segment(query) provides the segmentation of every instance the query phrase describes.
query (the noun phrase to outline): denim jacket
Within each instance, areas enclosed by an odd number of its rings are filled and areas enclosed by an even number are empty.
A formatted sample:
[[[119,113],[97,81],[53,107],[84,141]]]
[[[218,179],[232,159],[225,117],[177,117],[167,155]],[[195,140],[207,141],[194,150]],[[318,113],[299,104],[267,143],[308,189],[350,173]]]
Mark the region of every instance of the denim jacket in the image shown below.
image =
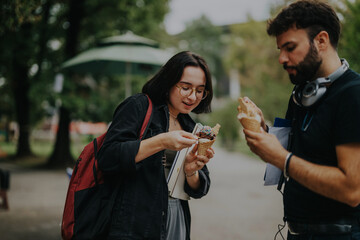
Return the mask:
[[[113,211],[109,235],[109,239],[165,239],[166,233],[166,225],[168,202],[168,188],[161,159],[165,151],[161,151],[149,157],[138,163],[135,163],[135,157],[138,152],[140,144],[138,137],[139,133],[148,105],[147,97],[143,94],[137,94],[128,98],[121,103],[115,111],[113,121],[108,131],[103,145],[99,152],[99,168],[106,174],[121,177],[121,182]],[[169,112],[166,104],[160,105],[154,104],[153,109],[152,118],[145,136],[146,139],[168,131]],[[201,187],[195,191],[191,189],[187,183],[185,183],[185,192],[193,198],[200,198],[208,193],[210,182],[209,173],[206,165],[199,172]],[[191,132],[195,124],[188,114],[179,114],[178,120],[182,127],[186,131]],[[191,220],[188,202],[181,200],[184,214],[187,232],[187,239],[190,239],[190,228]]]

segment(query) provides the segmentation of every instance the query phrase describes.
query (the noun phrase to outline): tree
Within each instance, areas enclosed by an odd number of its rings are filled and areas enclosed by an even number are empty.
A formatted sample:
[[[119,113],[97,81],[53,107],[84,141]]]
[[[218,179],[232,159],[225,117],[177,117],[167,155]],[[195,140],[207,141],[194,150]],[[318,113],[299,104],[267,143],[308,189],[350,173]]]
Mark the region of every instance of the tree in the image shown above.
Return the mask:
[[[165,14],[168,10],[167,4],[167,0],[157,1],[156,0],[146,1],[139,0],[137,1],[125,0],[119,1],[109,0],[97,1],[94,0],[90,1],[70,1],[67,20],[69,26],[66,37],[65,44],[65,55],[67,59],[74,56],[83,49],[87,48],[96,43],[97,39],[113,35],[113,33],[121,33],[130,30],[145,35],[159,28],[159,24],[162,23]],[[60,109],[60,115],[59,128],[56,139],[54,151],[48,161],[48,165],[53,167],[68,165],[73,165],[73,159],[70,152],[70,139],[68,130],[71,120],[76,114],[69,113],[84,112],[78,108],[85,105],[83,104],[73,104],[79,101],[68,101],[73,98],[74,89],[76,93],[79,86],[78,78],[74,76],[69,76],[68,81],[61,96],[62,102]],[[83,43],[82,47],[79,43]]]
[[[13,101],[13,105],[15,109],[15,117],[19,125],[19,135],[17,147],[16,156],[21,157],[32,155],[29,141],[30,133],[30,112],[31,100],[29,96],[30,86],[34,76],[31,71],[31,67],[35,65],[38,59],[33,56],[41,57],[36,46],[42,36],[42,32],[35,34],[36,29],[41,23],[42,15],[45,14],[39,1],[31,0],[25,2],[21,1],[9,1],[1,2],[0,33],[0,44],[2,47],[2,53],[0,58],[1,72],[0,74],[5,80],[4,88],[9,87]]]
[[[228,51],[225,59],[227,68],[237,68],[240,75],[241,87],[241,95],[250,97],[263,111],[265,118],[271,121],[276,117],[283,117],[285,113],[289,96],[292,87],[286,73],[278,62],[278,52],[274,38],[267,35],[265,22],[250,21],[240,24],[235,24],[230,27],[231,33],[231,39],[228,45]]]
[[[339,53],[340,57],[344,57],[349,61],[351,68],[360,73],[360,56],[359,54],[360,48],[359,44],[360,40],[360,34],[358,30],[360,27],[360,1],[358,0],[353,1],[345,0],[345,8],[339,9],[339,11],[344,17],[342,24],[342,34],[340,38],[339,49]]]
[[[59,120],[58,129],[56,137],[54,150],[48,161],[48,166],[55,167],[73,164],[73,158],[71,154],[70,147],[70,138],[69,129],[71,120],[70,113],[69,109],[65,106],[61,104],[59,111],[60,118]],[[80,25],[83,18],[84,0],[79,0],[75,1],[69,1],[68,14],[67,18],[69,26],[66,32],[65,41],[65,48],[64,50],[66,58],[71,58],[77,53],[78,49],[79,39]]]
[[[0,102],[8,103],[7,107],[1,106],[2,114],[6,113],[10,117],[15,116],[20,128],[20,135],[17,146],[17,156],[27,156],[32,154],[29,141],[31,126],[44,116],[45,112],[42,107],[45,103],[53,105],[56,97],[60,99],[62,103],[60,110],[61,114],[60,126],[54,151],[49,165],[56,166],[63,165],[66,161],[71,162],[70,145],[68,130],[70,121],[78,112],[87,115],[83,109],[88,107],[83,103],[89,99],[83,100],[78,95],[78,90],[83,91],[83,85],[75,78],[70,77],[65,81],[63,94],[57,96],[52,91],[53,79],[63,61],[73,56],[81,51],[94,45],[98,39],[130,30],[143,35],[154,34],[163,27],[162,22],[165,15],[168,10],[168,0],[138,0],[134,1],[130,0],[86,0],[73,1],[55,0],[30,0],[26,1],[14,0],[5,0],[0,3],[0,44],[2,48],[2,53],[0,57],[0,77],[1,81],[0,92],[11,89],[11,93],[0,95]],[[88,93],[92,89],[86,89]],[[14,106],[14,110],[8,106]]]
[[[212,74],[217,81],[217,88],[214,88],[218,96],[224,96],[228,91],[228,84],[225,71],[222,60],[224,56],[225,50],[225,45],[221,37],[223,34],[223,28],[219,26],[214,26],[210,20],[204,15],[199,18],[193,21],[187,23],[185,31],[175,37],[177,37],[179,44],[179,48],[183,50],[190,50],[202,56],[206,60],[208,64]]]

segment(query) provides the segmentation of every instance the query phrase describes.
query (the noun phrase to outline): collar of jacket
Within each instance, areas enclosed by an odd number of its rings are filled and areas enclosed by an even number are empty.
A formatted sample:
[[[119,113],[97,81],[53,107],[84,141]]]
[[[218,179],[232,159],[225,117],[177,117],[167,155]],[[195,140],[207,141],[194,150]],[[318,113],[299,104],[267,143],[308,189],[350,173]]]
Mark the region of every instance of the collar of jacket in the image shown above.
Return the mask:
[[[189,114],[185,114],[179,113],[178,118],[178,120],[183,129],[188,132],[192,132],[193,129],[195,125],[195,123]],[[168,120],[169,117],[169,110],[167,104],[162,104],[158,105],[154,105],[154,109],[160,111],[164,111],[166,114]]]

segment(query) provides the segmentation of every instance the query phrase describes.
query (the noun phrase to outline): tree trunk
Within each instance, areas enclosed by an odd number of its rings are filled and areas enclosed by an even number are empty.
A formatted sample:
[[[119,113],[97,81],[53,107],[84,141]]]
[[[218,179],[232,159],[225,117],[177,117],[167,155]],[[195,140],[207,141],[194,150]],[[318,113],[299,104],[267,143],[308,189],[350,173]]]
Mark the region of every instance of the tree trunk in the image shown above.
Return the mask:
[[[16,119],[19,126],[19,135],[16,153],[16,157],[25,157],[33,155],[30,146],[30,106],[29,92],[30,86],[28,73],[29,67],[27,64],[27,54],[26,54],[29,50],[29,45],[24,41],[18,41],[19,46],[18,47],[22,51],[16,51],[12,61],[13,73],[12,77],[13,79],[11,87],[14,95],[15,105]],[[31,39],[30,37],[32,25],[29,24],[22,25],[17,37],[25,39]]]
[[[67,166],[71,166],[71,168],[74,164],[74,159],[71,154],[70,149],[70,140],[69,127],[71,120],[69,111],[65,108],[64,107],[60,107],[59,111],[60,117],[56,139],[54,151],[48,161],[48,166],[54,168],[62,167]]]
[[[34,81],[39,81],[42,73],[42,69],[43,63],[45,56],[47,53],[47,43],[49,39],[48,28],[48,23],[50,16],[50,10],[53,4],[53,0],[49,0],[45,1],[42,7],[43,9],[42,19],[41,23],[39,27],[39,39],[38,44],[39,50],[37,54],[38,71],[34,77]]]
[[[27,67],[18,62],[14,62],[14,67],[16,70],[14,74],[13,89],[15,101],[16,117],[19,127],[19,135],[16,154],[16,157],[24,157],[33,155],[31,151],[29,139],[30,137],[30,130],[29,111],[30,103],[28,94],[29,90],[29,81],[27,73],[28,70]]]
[[[70,141],[69,128],[71,121],[70,114],[66,107],[67,106],[61,106],[60,111],[59,122],[59,126],[56,138],[55,148],[51,156],[48,161],[48,165],[51,167],[59,167],[63,166],[65,167],[71,164],[71,167],[74,163],[74,160],[71,154],[70,149]],[[68,59],[76,55],[78,51],[78,39],[79,33],[81,29],[80,24],[83,17],[84,0],[79,0],[73,1],[69,0],[69,11],[68,20],[70,24],[66,36],[65,55]]]
[[[6,117],[5,126],[5,141],[6,143],[10,143],[10,122],[8,117]]]
[[[21,26],[21,30],[13,34],[17,34],[17,39],[21,39],[18,41],[20,51],[15,51],[13,61],[13,74],[12,89],[15,101],[15,109],[17,122],[19,126],[19,136],[17,145],[16,156],[22,158],[22,157],[33,156],[30,145],[31,126],[30,125],[30,100],[29,96],[30,84],[30,80],[28,75],[29,67],[27,62],[30,57],[32,45],[26,41],[31,41],[32,37],[31,36],[33,28],[33,24],[26,23]],[[46,26],[47,25],[43,25],[41,33],[42,37],[39,45],[41,50],[39,54],[38,62],[40,67],[45,51],[45,43],[46,41],[45,36]],[[49,13],[50,1],[45,6],[44,24],[46,23],[49,17]],[[41,71],[38,71],[38,77]],[[26,40],[20,40],[25,38]]]

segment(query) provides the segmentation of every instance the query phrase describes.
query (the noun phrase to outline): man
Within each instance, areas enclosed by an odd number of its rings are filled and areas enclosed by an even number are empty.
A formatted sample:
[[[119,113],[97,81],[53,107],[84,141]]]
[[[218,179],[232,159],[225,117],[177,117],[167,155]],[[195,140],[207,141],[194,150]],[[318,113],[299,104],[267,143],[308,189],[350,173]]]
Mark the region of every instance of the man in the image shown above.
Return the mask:
[[[266,162],[270,163],[284,170],[285,184],[283,197],[284,207],[284,218],[287,222],[289,231],[287,239],[360,239],[359,221],[360,215],[360,75],[349,69],[346,61],[340,59],[337,53],[337,48],[340,32],[340,22],[335,12],[328,4],[318,1],[305,0],[295,2],[285,8],[273,19],[268,21],[267,34],[276,37],[277,46],[280,51],[279,62],[288,73],[291,81],[295,86],[294,91],[290,99],[286,116],[292,125],[288,150],[283,148],[275,136],[264,132],[258,133],[244,129],[247,142],[251,150]]]

